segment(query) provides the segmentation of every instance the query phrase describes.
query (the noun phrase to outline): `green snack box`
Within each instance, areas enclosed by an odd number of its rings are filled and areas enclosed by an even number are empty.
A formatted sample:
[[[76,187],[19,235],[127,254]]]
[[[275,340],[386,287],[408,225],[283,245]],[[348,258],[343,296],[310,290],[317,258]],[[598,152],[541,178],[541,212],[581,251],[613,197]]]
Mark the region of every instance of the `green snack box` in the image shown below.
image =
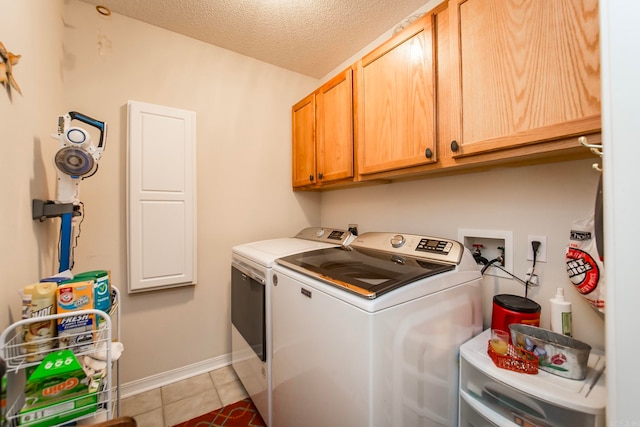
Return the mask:
[[[40,426],[44,427],[65,422],[96,411],[97,407],[97,393],[99,386],[99,382],[87,377],[72,351],[68,350],[63,350],[48,354],[27,380],[25,387],[25,404],[19,415],[19,425]]]

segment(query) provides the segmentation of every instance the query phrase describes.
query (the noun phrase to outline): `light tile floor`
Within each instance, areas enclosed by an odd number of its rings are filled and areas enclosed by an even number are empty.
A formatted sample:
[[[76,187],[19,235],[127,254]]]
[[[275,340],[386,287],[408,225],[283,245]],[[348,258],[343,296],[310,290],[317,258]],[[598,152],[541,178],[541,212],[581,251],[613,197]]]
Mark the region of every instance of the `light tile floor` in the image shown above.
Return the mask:
[[[121,415],[129,415],[135,417],[139,427],[169,427],[196,417],[248,397],[246,392],[231,366],[222,368],[126,398],[121,400]]]

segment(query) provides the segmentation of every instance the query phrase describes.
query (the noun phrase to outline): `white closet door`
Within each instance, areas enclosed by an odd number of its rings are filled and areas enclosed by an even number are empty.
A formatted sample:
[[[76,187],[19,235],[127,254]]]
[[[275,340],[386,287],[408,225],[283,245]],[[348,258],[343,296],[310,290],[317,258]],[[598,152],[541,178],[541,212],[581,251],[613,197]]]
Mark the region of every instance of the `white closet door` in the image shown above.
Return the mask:
[[[128,168],[127,172],[128,208],[127,226],[128,230],[128,249],[129,293],[177,286],[196,284],[196,244],[195,127],[195,112],[134,101],[128,101]]]

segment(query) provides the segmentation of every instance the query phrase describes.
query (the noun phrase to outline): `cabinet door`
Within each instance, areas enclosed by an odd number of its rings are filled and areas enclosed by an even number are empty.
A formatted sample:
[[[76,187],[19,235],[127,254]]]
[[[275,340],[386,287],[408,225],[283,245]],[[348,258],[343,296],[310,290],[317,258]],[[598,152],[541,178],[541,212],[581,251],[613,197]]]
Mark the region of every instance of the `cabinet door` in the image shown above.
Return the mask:
[[[358,122],[356,145],[358,162],[357,169],[359,175],[363,175],[425,164],[436,161],[435,110],[435,72],[433,24],[433,14],[428,14],[419,19],[400,33],[365,56],[358,64],[358,74],[356,80],[358,99],[356,106]]]
[[[454,102],[452,138],[457,142],[451,148],[455,157],[500,150],[600,131],[600,77],[598,0],[565,0],[559,1],[537,0],[456,0],[451,9],[452,65]]]
[[[297,188],[316,184],[316,171],[315,122],[315,93],[308,96],[296,104],[292,108],[292,186]]]
[[[328,82],[319,89],[316,96],[317,165],[318,183],[324,183],[353,177],[353,110],[352,69],[350,68]]]
[[[135,101],[128,101],[128,133],[127,184],[128,206],[127,219],[128,241],[129,292],[139,292],[171,287],[197,284],[196,137],[196,112]]]

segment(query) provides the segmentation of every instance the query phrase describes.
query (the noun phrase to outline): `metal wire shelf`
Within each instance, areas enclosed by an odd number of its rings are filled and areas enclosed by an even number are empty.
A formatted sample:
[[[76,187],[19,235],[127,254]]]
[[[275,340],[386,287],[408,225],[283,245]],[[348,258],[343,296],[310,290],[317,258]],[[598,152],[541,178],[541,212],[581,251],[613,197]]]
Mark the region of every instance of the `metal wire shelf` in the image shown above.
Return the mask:
[[[84,310],[20,320],[10,325],[0,335],[0,357],[5,361],[9,383],[13,383],[7,398],[6,426],[54,425],[55,417],[62,414],[73,418],[57,425],[64,425],[77,420],[103,414],[108,419],[113,418],[114,414],[119,415],[119,403],[120,399],[118,362],[112,360],[111,345],[113,340],[114,322],[116,331],[115,338],[120,339],[120,297],[118,288],[112,285],[112,303],[108,313],[95,309]],[[91,396],[91,392],[64,402],[63,411],[57,414],[52,414],[44,410],[38,412],[34,419],[24,418],[20,413],[25,403],[25,396],[20,388],[24,386],[29,373],[39,365],[46,354],[64,349],[71,350],[80,362],[84,356],[89,356],[106,362],[106,371],[101,381],[99,390],[95,392],[95,402],[75,409],[76,402]],[[64,337],[55,337],[39,340],[36,347],[31,346],[28,353],[22,338],[24,327],[36,322],[57,321],[66,317],[93,315],[95,330],[69,334]],[[85,414],[88,407],[94,406],[95,410]],[[112,378],[115,370],[115,386]],[[77,418],[72,416],[78,414]]]

